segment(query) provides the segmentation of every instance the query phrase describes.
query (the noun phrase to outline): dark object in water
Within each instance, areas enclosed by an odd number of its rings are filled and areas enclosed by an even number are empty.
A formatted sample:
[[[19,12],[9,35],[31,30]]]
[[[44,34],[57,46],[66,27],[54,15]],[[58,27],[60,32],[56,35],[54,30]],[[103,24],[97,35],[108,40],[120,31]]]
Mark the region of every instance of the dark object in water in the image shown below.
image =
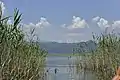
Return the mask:
[[[48,72],[49,72],[49,70],[45,71]]]
[[[58,69],[56,67],[54,71],[55,73],[56,74]]]
[[[49,72],[50,68],[46,70],[47,74]]]
[[[70,55],[68,58],[68,61],[71,57]]]

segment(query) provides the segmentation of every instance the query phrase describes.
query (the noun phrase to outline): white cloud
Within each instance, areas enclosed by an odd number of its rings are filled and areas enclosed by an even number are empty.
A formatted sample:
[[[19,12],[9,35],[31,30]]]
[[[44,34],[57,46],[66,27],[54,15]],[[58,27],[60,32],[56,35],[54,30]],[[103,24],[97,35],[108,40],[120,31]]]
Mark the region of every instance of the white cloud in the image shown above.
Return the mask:
[[[61,26],[62,28],[66,28],[68,26],[66,24],[62,24]]]
[[[99,18],[101,19],[97,22],[98,26],[102,29],[106,29],[105,28],[109,27],[108,21],[103,18]]]
[[[35,28],[36,28],[35,24],[31,23],[27,24],[23,24],[23,32],[24,32],[29,36],[30,36],[30,32]]]
[[[45,17],[41,17],[40,20],[41,21],[36,24],[36,27],[42,27],[43,28],[45,26],[50,26],[50,24],[46,18]]]
[[[98,15],[96,18],[95,16],[92,20],[92,21],[97,22],[100,18]]]
[[[69,27],[68,25],[68,29],[83,28],[87,27],[88,28],[89,27],[87,23],[84,19],[82,19],[79,17],[73,16],[72,23]]]
[[[95,28],[97,26],[101,29],[100,30],[104,32],[105,31],[108,33],[112,32],[114,29],[114,32],[119,32],[120,30],[120,20],[113,21],[112,23],[109,21],[101,17],[97,16],[98,17],[95,17],[91,20],[93,21],[98,25],[95,25]]]
[[[33,23],[26,24],[23,26],[28,27],[41,28],[43,28],[51,25],[46,18],[42,17],[41,17],[39,22],[35,24]]]
[[[120,20],[116,21],[114,21],[112,25],[113,29],[118,28],[120,28]]]
[[[60,26],[62,30],[61,34],[59,35],[62,36],[61,40],[62,38],[64,42],[77,42],[82,40],[80,39],[85,40],[87,40],[91,34],[90,35],[90,31],[88,23],[87,24],[86,20],[76,16],[73,16],[72,19],[71,24],[64,24]]]
[[[104,31],[106,28],[110,27],[110,26],[109,22],[105,19],[101,17],[97,16],[98,17],[95,17],[91,20],[96,23],[99,28]]]
[[[28,37],[31,37],[32,36],[31,33],[34,28],[34,33],[33,34],[37,35],[39,37],[40,36],[40,32],[43,30],[45,30],[43,29],[51,25],[46,18],[42,17],[41,17],[39,22],[35,24],[34,23],[24,24],[23,25],[23,32],[25,32]],[[41,31],[41,29],[42,29],[42,30]],[[26,38],[27,38],[27,37],[26,36]]]
[[[5,6],[3,2],[1,0],[0,2],[1,7],[2,11],[2,14],[4,14]]]
[[[24,29],[24,31],[26,30],[26,32],[30,32],[30,30],[33,30],[31,29],[36,28],[35,30],[35,34],[37,34],[40,39],[40,40],[45,41],[56,41],[61,43],[62,42],[68,42],[66,43],[76,42],[83,41],[81,40],[86,41],[92,39],[92,32],[94,32],[94,31],[98,33],[96,34],[100,34],[102,30],[103,31],[106,29],[104,28],[108,28],[108,32],[109,32],[113,31],[110,29],[114,28],[120,28],[120,23],[119,19],[118,21],[113,21],[115,22],[111,23],[107,20],[103,18],[98,16],[93,18],[92,21],[95,21],[93,22],[97,25],[93,25],[93,23],[89,23],[89,24],[83,19],[82,19],[79,17],[73,16],[72,23],[70,24],[57,25],[51,24],[50,23],[45,17],[41,17],[39,22],[35,24],[34,23],[24,24],[24,25],[26,29]],[[49,26],[51,27],[46,27]],[[116,29],[118,30],[120,29]]]

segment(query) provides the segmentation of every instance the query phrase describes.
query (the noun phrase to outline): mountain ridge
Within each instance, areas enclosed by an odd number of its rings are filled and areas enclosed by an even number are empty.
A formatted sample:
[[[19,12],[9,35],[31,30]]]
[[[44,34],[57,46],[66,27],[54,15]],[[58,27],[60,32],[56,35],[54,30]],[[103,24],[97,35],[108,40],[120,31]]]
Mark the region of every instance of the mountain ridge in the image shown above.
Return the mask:
[[[95,49],[96,49],[96,43],[94,41],[90,40],[89,41],[76,43],[66,43],[52,42],[40,42],[40,47],[48,51],[48,53],[73,53],[73,49],[80,48],[78,49],[82,51],[80,52],[89,52]]]

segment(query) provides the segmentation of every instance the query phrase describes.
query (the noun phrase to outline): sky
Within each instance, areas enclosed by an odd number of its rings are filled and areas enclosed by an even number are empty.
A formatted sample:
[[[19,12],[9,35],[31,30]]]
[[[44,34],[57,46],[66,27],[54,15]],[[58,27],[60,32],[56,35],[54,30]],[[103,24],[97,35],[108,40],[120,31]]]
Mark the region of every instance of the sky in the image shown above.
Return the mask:
[[[73,42],[86,41],[92,39],[92,32],[99,34],[104,31],[105,31],[106,27],[109,33],[110,32],[114,29],[114,30],[119,31],[120,25],[120,4],[119,6],[120,0],[1,0],[0,3],[4,4],[2,6],[2,7],[4,11],[4,15],[13,15],[13,12],[15,8],[18,8],[23,15],[22,16],[22,22],[24,30],[27,34],[34,28],[35,28],[35,30],[34,34],[36,34],[41,41],[47,41],[66,42]],[[12,22],[10,19],[9,22]]]

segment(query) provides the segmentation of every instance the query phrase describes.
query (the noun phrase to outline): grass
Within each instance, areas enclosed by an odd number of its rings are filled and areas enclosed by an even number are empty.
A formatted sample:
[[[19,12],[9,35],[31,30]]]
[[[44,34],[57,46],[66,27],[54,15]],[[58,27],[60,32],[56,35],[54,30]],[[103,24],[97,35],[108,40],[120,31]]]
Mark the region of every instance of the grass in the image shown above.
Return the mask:
[[[45,59],[47,52],[44,50],[42,50],[37,42],[33,42],[32,40],[29,40],[29,42],[25,42],[27,41],[24,39],[25,34],[23,32],[20,28],[21,28],[20,23],[22,14],[19,14],[19,10],[17,9],[15,9],[13,18],[13,22],[12,24],[8,24],[8,21],[10,17],[4,17],[2,16],[4,15],[0,14],[0,76],[0,80],[45,80],[43,79],[44,73],[44,69]],[[1,9],[1,6],[0,8],[0,13],[1,13],[2,13]]]
[[[111,33],[109,34],[102,34],[102,35],[98,37],[94,37],[94,39],[98,44],[97,49],[94,51],[89,55],[84,55],[83,61],[82,62],[84,63],[79,62],[77,65],[79,66],[76,66],[82,69],[93,71],[96,75],[98,79],[99,80],[112,80],[112,78],[115,74],[115,72],[117,68],[120,64],[120,52],[119,54],[120,50],[120,38],[117,34]]]

